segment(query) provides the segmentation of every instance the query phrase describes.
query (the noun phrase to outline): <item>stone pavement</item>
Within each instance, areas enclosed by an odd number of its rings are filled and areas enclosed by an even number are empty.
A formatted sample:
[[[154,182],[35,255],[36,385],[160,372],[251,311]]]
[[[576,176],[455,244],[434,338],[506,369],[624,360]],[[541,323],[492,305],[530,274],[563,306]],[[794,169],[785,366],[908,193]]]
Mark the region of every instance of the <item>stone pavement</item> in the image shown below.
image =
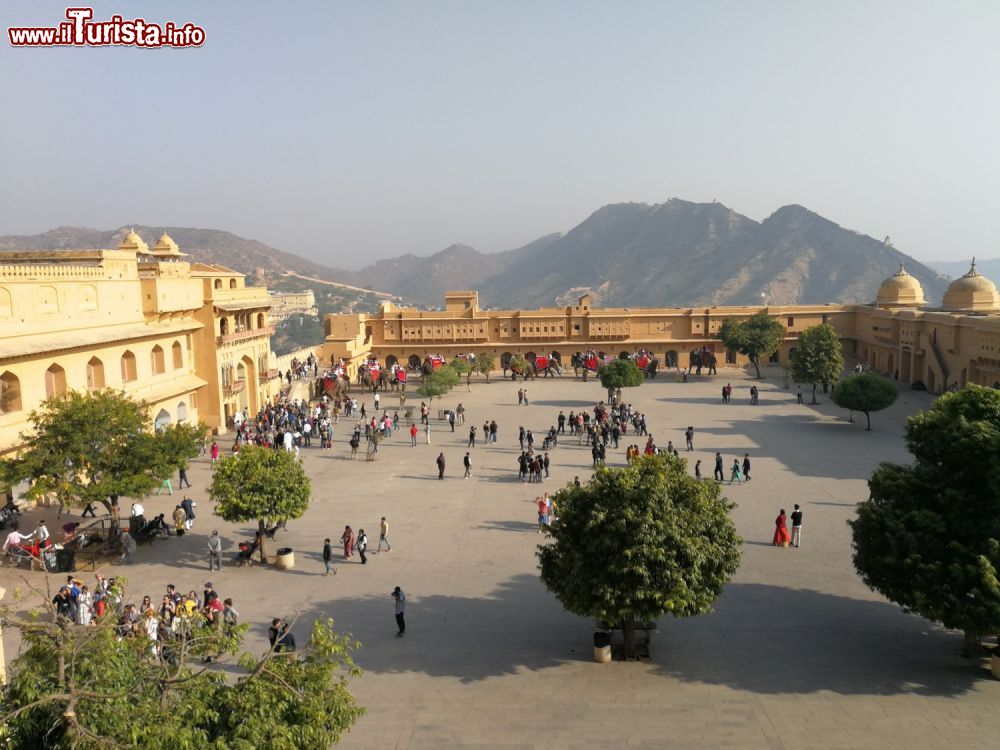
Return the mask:
[[[227,539],[226,559],[251,532],[213,519],[203,492],[210,469],[200,461],[191,473],[199,514],[194,534],[139,549],[138,564],[127,569],[134,597],[161,592],[166,583],[197,589],[209,577],[255,627],[247,646],[263,647],[269,618],[299,611],[300,642],[312,617],[328,614],[363,644],[355,658],[366,674],[352,682],[352,691],[368,711],[343,741],[344,748],[603,748],[607,747],[784,749],[994,748],[1000,746],[999,684],[991,679],[983,661],[960,659],[961,636],[902,612],[864,587],[852,569],[848,519],[866,494],[866,478],[880,461],[908,461],[901,437],[905,416],[932,403],[925,393],[905,392],[891,410],[873,416],[874,432],[864,432],[864,419],[851,425],[822,393],[820,406],[798,405],[775,371],[761,386],[760,405],[750,407],[746,375],[725,369],[719,377],[681,384],[663,375],[624,395],[646,413],[658,445],[683,447],[685,426],[696,427],[696,452],[680,454],[712,476],[714,450],[728,459],[751,453],[753,481],[725,489],[745,544],[742,568],[711,614],[686,620],[663,618],[651,644],[651,661],[597,665],[591,659],[592,622],[565,612],[537,580],[534,496],[590,474],[590,451],[568,438],[552,454],[552,476],[541,488],[516,481],[517,428],[520,423],[540,436],[562,411],[589,408],[605,395],[599,384],[566,378],[527,383],[531,406],[516,406],[517,384],[501,380],[458,387],[442,403],[450,408],[463,401],[470,422],[499,421],[499,445],[472,449],[474,477],[461,479],[468,429],[433,422],[432,444],[411,448],[403,431],[382,446],[377,462],[349,461],[347,421],[340,420],[334,450],[306,449],[303,458],[314,482],[314,505],[277,540],[295,549],[296,569],[284,572],[258,566],[206,572],[205,540],[216,526]],[[393,552],[370,556],[368,566],[338,560],[338,575],[322,578],[322,537],[338,538],[345,524],[366,528],[374,551],[382,515],[390,521]],[[771,548],[774,515],[796,502],[806,511],[802,549]],[[391,590],[399,584],[409,595],[406,638],[396,639]],[[150,498],[146,512],[167,512],[178,498]],[[448,463],[446,481],[437,481],[434,460],[443,449]],[[719,387],[731,379],[734,403],[722,405]],[[608,463],[621,464],[626,441]],[[0,583],[10,588],[15,579],[4,570]]]

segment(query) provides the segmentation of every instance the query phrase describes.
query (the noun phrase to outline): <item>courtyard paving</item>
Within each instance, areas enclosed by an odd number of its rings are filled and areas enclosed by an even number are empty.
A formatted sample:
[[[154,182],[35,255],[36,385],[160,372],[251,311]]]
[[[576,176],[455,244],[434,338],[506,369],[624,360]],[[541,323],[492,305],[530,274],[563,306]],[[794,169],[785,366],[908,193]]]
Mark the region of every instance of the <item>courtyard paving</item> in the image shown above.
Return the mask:
[[[334,450],[306,449],[303,457],[314,484],[314,504],[277,541],[295,549],[296,568],[285,572],[258,566],[207,573],[205,541],[214,527],[226,536],[227,560],[250,530],[213,519],[204,491],[210,471],[200,460],[191,473],[199,514],[194,533],[139,549],[138,564],[127,569],[133,598],[161,593],[167,583],[197,589],[209,577],[223,596],[232,596],[245,621],[256,623],[246,645],[263,649],[269,618],[300,613],[296,629],[302,641],[312,617],[329,615],[363,644],[355,659],[365,672],[351,687],[367,713],[341,743],[344,748],[608,748],[612,747],[781,749],[1000,747],[1000,689],[981,661],[960,658],[961,637],[891,605],[864,587],[852,569],[848,518],[867,495],[866,478],[880,461],[908,461],[901,434],[906,416],[932,403],[925,393],[905,392],[892,410],[874,415],[872,433],[829,403],[798,405],[775,371],[761,385],[760,405],[750,406],[745,373],[724,369],[719,376],[682,384],[662,375],[624,395],[646,415],[658,445],[683,447],[685,426],[695,425],[697,451],[680,453],[710,476],[716,449],[728,459],[751,453],[752,482],[724,487],[745,543],[743,564],[711,614],[686,620],[661,619],[648,662],[597,664],[591,659],[592,622],[564,611],[537,579],[534,496],[590,474],[590,451],[568,437],[552,454],[552,475],[541,488],[516,481],[517,427],[522,424],[540,436],[562,411],[588,409],[605,395],[599,384],[566,378],[527,383],[531,405],[517,407],[517,384],[500,380],[455,389],[442,406],[465,405],[469,423],[498,420],[499,445],[473,448],[474,477],[461,479],[468,430],[434,422],[430,445],[411,446],[402,430],[382,447],[376,462],[349,461],[346,421],[340,420]],[[338,575],[322,578],[322,537],[338,538],[345,524],[367,529],[374,551],[380,516],[390,521],[393,552],[370,556],[368,565],[338,561]],[[774,515],[797,501],[806,512],[801,549],[771,548]],[[408,593],[407,636],[397,640],[390,591],[398,584]],[[176,495],[147,501],[147,514],[171,511]],[[434,462],[440,450],[447,458],[447,480],[438,482]],[[723,406],[718,392],[727,380],[734,385],[733,403]],[[609,464],[622,465],[625,444],[609,454]],[[53,529],[55,510],[38,510],[25,523],[44,514]],[[17,580],[5,569],[0,584],[12,588]]]

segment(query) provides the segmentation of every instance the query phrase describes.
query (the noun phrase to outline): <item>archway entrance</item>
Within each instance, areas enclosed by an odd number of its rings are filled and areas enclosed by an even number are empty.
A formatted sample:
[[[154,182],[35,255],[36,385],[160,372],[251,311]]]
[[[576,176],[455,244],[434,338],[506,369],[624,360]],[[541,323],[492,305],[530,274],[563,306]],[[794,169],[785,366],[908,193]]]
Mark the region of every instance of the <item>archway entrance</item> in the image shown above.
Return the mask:
[[[161,430],[167,427],[172,421],[170,413],[166,409],[161,409],[157,414],[154,422],[155,430]]]

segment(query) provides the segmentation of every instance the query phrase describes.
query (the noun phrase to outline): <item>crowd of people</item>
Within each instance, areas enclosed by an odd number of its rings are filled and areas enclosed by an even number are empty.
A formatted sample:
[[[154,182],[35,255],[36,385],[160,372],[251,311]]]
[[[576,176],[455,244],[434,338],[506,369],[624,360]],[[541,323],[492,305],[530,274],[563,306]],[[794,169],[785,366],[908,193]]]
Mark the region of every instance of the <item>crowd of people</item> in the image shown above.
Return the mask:
[[[71,574],[52,600],[53,607],[56,617],[84,626],[95,626],[105,618],[113,618],[118,636],[122,638],[146,638],[150,643],[150,654],[172,661],[176,655],[171,643],[183,636],[188,636],[201,624],[232,628],[238,624],[240,616],[231,598],[221,598],[211,581],[204,582],[201,595],[193,589],[186,594],[181,593],[172,583],[168,585],[159,602],[154,602],[151,596],[145,595],[137,606],[134,602],[126,602],[120,580],[97,571],[93,588]],[[202,660],[209,663],[214,657],[205,655]]]

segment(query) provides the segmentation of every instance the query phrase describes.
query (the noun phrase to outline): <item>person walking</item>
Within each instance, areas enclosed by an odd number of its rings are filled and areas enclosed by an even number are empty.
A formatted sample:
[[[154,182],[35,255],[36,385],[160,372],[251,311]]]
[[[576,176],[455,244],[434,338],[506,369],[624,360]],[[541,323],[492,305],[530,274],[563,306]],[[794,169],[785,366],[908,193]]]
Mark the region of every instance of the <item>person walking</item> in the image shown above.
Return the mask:
[[[465,471],[464,472],[464,479],[470,478],[472,465],[470,454],[469,452],[466,452],[463,461]]]
[[[746,481],[750,481],[750,471],[751,465],[749,457],[749,453],[745,453],[744,456],[742,466],[742,473],[743,477]]]
[[[353,555],[354,549],[354,544],[355,540],[353,531],[349,525],[347,524],[340,540],[343,546],[344,559],[348,559]]]
[[[194,509],[195,505],[194,501],[189,496],[185,495],[180,505],[184,512],[185,516],[185,529],[189,530],[193,528],[193,523],[196,517]]]
[[[213,530],[207,544],[209,555],[209,570],[212,571],[214,569],[221,571],[221,557],[222,545],[218,530]]]
[[[549,470],[550,464],[550,460],[548,452],[543,452],[542,465],[544,472],[545,478],[549,478],[550,475]]]
[[[123,551],[120,561],[125,564],[134,564],[133,554],[136,548],[136,543],[134,539],[126,529],[120,533],[119,538]]]
[[[356,544],[356,549],[363,565],[367,563],[366,553],[367,547],[367,536],[363,528],[359,528]]]
[[[797,391],[797,404],[803,404],[803,397],[801,387],[799,387]]]
[[[467,447],[476,447],[476,433],[477,429],[476,425],[471,425],[469,432],[469,438],[468,442]]]
[[[701,472],[701,461],[699,458],[696,462],[694,469],[695,479],[702,479]]]
[[[548,526],[549,520],[548,514],[549,510],[548,504],[544,497],[536,497],[536,502],[538,517],[538,533],[543,533],[544,529]]]
[[[395,618],[398,630],[397,637],[403,637],[406,629],[405,620],[406,596],[399,586],[396,586],[392,592],[392,596],[394,600],[394,608]]]
[[[182,489],[186,487],[189,488],[192,486],[188,479],[185,466],[179,469],[179,488]]]
[[[735,480],[738,484],[742,484],[741,478],[740,465],[738,459],[734,459],[733,464],[731,468],[731,474],[729,484],[732,484]]]
[[[775,531],[772,542],[773,546],[779,546],[787,548],[789,545],[789,535],[787,527],[785,510],[782,507],[775,521]]]
[[[453,433],[455,432],[456,418],[454,411],[448,411],[448,420],[451,432]]]
[[[383,543],[386,547],[386,551],[391,551],[391,546],[388,539],[389,525],[387,522],[386,517],[382,517],[381,519],[379,531],[379,541],[377,549],[374,554],[378,554],[382,549]]]
[[[211,462],[213,466],[218,462],[219,458],[220,450],[219,446],[217,442],[213,441],[211,445],[210,452]]]
[[[524,401],[524,393],[523,389],[519,389],[517,394],[518,398],[518,404],[519,406],[523,405]]]
[[[410,430],[411,447],[415,447],[417,443],[417,439],[418,429],[415,423],[411,425]]]
[[[694,427],[689,425],[685,433],[686,447],[688,451],[693,451],[694,449],[693,439],[694,435]]]
[[[330,538],[325,538],[322,553],[322,557],[325,568],[325,572],[323,575],[328,576],[332,571],[335,575],[337,571],[333,569],[333,550]]]
[[[720,452],[717,452],[715,456],[714,479],[720,482],[724,481],[724,476],[723,459]]]
[[[436,462],[439,474],[438,479],[443,481],[446,463],[445,459],[443,452],[438,455]]]
[[[798,548],[800,545],[803,513],[799,505],[795,504],[791,515],[792,527],[791,540],[792,546]]]

